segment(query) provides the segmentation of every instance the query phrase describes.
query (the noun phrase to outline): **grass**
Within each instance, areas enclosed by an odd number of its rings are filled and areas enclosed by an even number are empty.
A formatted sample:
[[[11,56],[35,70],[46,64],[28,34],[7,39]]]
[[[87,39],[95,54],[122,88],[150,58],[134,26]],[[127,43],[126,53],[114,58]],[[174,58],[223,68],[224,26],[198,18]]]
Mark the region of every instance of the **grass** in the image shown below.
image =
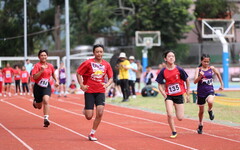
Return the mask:
[[[113,99],[109,98],[106,99],[106,102],[110,104],[119,105],[129,107],[133,107],[135,108],[144,110],[157,113],[166,114],[165,104],[162,95],[159,94],[155,97],[142,97],[141,95],[137,95],[137,96],[136,100],[131,98],[129,102],[125,102],[123,103],[121,102],[122,98],[117,98]],[[239,118],[240,110],[240,105],[231,106],[220,104],[214,101],[214,105],[213,109],[215,114],[215,121],[219,123],[228,124],[226,125],[240,126],[240,116]],[[189,118],[198,119],[198,106],[194,103],[193,102],[192,95],[191,98],[191,103],[185,103],[184,108],[185,106],[185,117]],[[216,92],[223,95],[227,98],[239,98],[240,100],[240,92],[238,91],[224,91],[220,92]],[[205,109],[204,118],[205,121],[209,121],[209,117],[207,111],[207,105],[205,105]]]

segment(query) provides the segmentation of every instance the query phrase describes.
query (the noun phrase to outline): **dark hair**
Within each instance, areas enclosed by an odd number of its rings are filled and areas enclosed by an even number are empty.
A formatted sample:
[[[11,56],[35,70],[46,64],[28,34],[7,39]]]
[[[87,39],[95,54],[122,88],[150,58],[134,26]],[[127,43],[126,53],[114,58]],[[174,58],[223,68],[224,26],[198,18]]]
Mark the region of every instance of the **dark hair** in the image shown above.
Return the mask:
[[[168,54],[168,53],[172,52],[175,56],[175,52],[172,50],[167,50],[169,51],[165,51],[163,54],[163,58],[166,58]]]
[[[104,46],[101,44],[95,44],[97,45],[93,45],[93,52],[94,52],[96,48],[101,47],[104,51]]]
[[[201,59],[201,61],[205,59],[205,58],[209,58],[210,60],[210,55],[208,54],[202,54]],[[202,63],[200,63],[199,67],[203,66],[202,65]]]
[[[48,51],[44,49],[42,50],[43,49],[39,50],[38,55],[38,56],[42,55],[40,54],[44,52],[48,55]]]

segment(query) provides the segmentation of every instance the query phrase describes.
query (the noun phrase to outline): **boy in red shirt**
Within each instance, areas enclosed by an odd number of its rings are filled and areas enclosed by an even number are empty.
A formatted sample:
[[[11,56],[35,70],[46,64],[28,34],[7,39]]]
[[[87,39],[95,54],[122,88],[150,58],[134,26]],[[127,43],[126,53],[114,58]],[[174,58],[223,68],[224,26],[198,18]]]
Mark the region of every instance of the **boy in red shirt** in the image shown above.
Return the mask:
[[[19,95],[18,94],[19,91],[20,95],[22,95],[20,85],[21,75],[21,71],[18,65],[15,65],[14,69],[14,73],[15,87],[15,95]]]
[[[112,83],[113,79],[112,80],[113,74],[112,69],[109,63],[103,59],[102,58],[104,52],[104,48],[103,45],[95,45],[94,44],[93,49],[94,58],[90,59],[87,60],[80,65],[77,70],[77,78],[81,88],[84,92],[85,102],[85,107],[83,111],[87,120],[91,120],[93,116],[94,104],[96,107],[96,114],[97,114],[93,123],[92,129],[88,137],[90,141],[97,141],[97,139],[94,135],[101,121],[104,109],[105,103],[105,92],[107,87]],[[108,81],[104,80],[107,79],[104,77],[108,77]]]
[[[3,77],[5,85],[4,91],[5,89],[4,97],[6,97],[7,92],[10,98],[11,96],[11,90],[10,92],[11,88],[12,78],[14,74],[14,72],[13,68],[11,68],[9,63],[7,63],[5,68],[4,68],[2,72],[3,72]]]
[[[30,94],[29,91],[28,83],[29,79],[29,74],[26,70],[25,66],[22,66],[21,77],[22,85],[23,95],[26,95],[25,90],[28,94],[29,95]]]

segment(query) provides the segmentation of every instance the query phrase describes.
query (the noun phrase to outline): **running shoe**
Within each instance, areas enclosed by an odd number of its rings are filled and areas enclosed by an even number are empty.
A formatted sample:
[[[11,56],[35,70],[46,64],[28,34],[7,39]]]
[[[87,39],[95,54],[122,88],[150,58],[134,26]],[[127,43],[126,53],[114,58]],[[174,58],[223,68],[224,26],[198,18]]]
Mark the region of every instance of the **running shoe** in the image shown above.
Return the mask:
[[[92,141],[97,141],[97,138],[93,135],[95,134],[90,134],[88,137],[89,140]]]
[[[199,125],[197,130],[198,134],[202,134],[202,132],[203,126],[201,125]]]
[[[47,127],[51,124],[50,123],[48,119],[44,119],[44,126],[42,127]]]
[[[33,107],[36,109],[37,109],[36,104],[35,106],[36,102],[34,99],[33,103]]]
[[[170,138],[176,138],[177,136],[177,132],[172,132],[172,136],[171,134]]]
[[[208,111],[208,112],[210,120],[214,120],[214,114],[212,110]]]

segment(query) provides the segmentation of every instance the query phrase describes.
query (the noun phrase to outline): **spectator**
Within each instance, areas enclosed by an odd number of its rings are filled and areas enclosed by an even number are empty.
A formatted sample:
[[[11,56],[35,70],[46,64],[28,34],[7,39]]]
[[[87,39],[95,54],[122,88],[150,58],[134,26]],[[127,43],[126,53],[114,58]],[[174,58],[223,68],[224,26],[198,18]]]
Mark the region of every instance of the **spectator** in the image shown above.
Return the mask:
[[[29,59],[26,59],[25,67],[27,72],[30,74],[31,70],[33,69],[33,65],[30,61]]]
[[[121,52],[119,56],[119,62],[117,66],[117,67],[119,70],[119,75],[120,85],[123,96],[123,98],[122,102],[126,102],[129,101],[129,97],[130,93],[129,88],[129,71],[128,71],[130,67],[130,63],[126,58],[126,54],[123,52]]]
[[[14,73],[15,87],[15,95],[18,95],[18,91],[20,95],[22,95],[21,90],[20,84],[21,76],[21,71],[18,65],[15,65],[14,68]]]
[[[59,85],[60,83],[59,88],[59,97],[62,96],[67,97],[66,93],[67,95],[66,88],[66,69],[63,62],[62,62],[59,69]]]
[[[75,80],[72,80],[70,86],[69,84],[69,88],[68,92],[71,94],[76,94],[77,90],[77,86]]]
[[[146,85],[151,85],[152,83],[152,81],[151,81],[153,77],[154,77],[152,72],[151,71],[152,69],[149,65],[146,69],[146,73],[144,79]]]
[[[142,68],[141,62],[138,60],[136,62],[138,69],[137,73],[136,71],[136,76],[137,90],[135,91],[140,92],[141,90],[141,77],[143,69]]]
[[[30,75],[29,74],[26,70],[25,66],[22,66],[21,77],[22,87],[23,95],[26,95],[26,91],[28,95],[30,95],[29,90],[28,83]]]
[[[11,86],[12,80],[14,73],[14,69],[9,65],[11,64],[7,63],[5,68],[3,69],[3,73],[5,88],[4,87],[5,92],[4,93],[4,97],[6,97],[7,92],[8,94],[8,96],[11,97]]]
[[[130,63],[129,76],[129,84],[132,96],[132,98],[136,98],[135,86],[136,76],[136,72],[138,71],[137,64],[133,61],[135,61],[135,57],[134,56],[130,56],[129,59]]]

